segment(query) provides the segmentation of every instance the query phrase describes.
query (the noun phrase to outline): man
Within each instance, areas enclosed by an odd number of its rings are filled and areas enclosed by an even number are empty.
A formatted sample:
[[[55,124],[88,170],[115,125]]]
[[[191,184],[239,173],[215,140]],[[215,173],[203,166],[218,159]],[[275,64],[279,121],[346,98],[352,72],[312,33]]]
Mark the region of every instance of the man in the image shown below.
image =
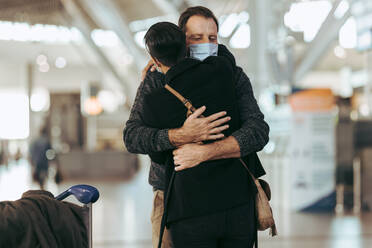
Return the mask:
[[[48,130],[46,126],[41,129],[40,136],[33,141],[30,146],[31,163],[33,167],[33,174],[34,180],[36,180],[39,184],[41,189],[43,190],[45,181],[48,175],[49,162],[46,153],[50,148],[51,150],[51,145],[49,139]]]
[[[123,133],[124,142],[129,152],[147,154],[169,150],[173,150],[174,160],[178,170],[182,170],[196,166],[205,161],[226,158],[238,158],[263,149],[268,141],[269,128],[255,100],[249,79],[239,66],[235,73],[236,82],[236,93],[241,123],[241,128],[227,138],[208,144],[199,144],[199,142],[207,140],[216,140],[223,137],[222,131],[228,128],[227,123],[230,119],[224,111],[202,118],[197,118],[205,112],[205,107],[200,108],[187,118],[182,127],[174,129],[158,129],[147,127],[143,121],[143,107],[145,95],[157,88],[164,87],[164,76],[158,72],[148,72],[149,68],[153,66],[150,62],[145,69],[144,79],[138,89],[136,98],[132,108],[130,116]],[[216,18],[209,9],[200,6],[189,8],[182,13],[179,19],[179,27],[186,33],[186,44],[190,51],[190,57],[202,59],[207,55],[212,55],[214,51],[208,50],[208,46],[202,45],[208,43],[217,44],[218,22]],[[151,162],[149,182],[154,187],[154,201],[151,219],[153,228],[153,243],[155,248],[159,237],[159,231],[163,208],[163,199],[165,187],[164,175],[165,171],[164,166]],[[173,247],[169,236],[166,232],[163,239],[163,247]]]

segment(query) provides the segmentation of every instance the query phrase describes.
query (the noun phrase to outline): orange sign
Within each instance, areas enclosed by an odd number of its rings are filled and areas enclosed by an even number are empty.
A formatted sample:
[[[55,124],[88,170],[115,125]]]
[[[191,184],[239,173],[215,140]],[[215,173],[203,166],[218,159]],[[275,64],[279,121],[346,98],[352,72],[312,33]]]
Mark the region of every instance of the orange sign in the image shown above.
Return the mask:
[[[330,89],[309,89],[311,90],[306,90],[295,93],[289,97],[289,102],[291,107],[294,112],[313,112],[331,110],[335,106],[334,95]]]

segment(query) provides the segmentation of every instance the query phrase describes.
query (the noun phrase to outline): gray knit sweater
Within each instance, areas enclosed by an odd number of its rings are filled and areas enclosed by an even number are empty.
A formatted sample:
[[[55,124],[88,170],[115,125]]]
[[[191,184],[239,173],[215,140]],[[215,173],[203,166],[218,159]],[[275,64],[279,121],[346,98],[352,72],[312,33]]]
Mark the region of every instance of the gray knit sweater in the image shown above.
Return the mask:
[[[164,75],[158,72],[148,72],[146,77],[139,87],[137,93],[130,115],[123,132],[123,137],[125,145],[128,151],[132,153],[146,154],[175,149],[175,147],[170,143],[167,129],[161,130],[145,126],[143,119],[143,114],[144,96],[156,88],[164,87]],[[269,127],[264,120],[264,116],[260,110],[255,99],[250,81],[247,76],[239,66],[236,71],[236,94],[238,102],[241,124],[241,128],[231,135],[237,140],[240,147],[241,156],[245,156],[253,152],[261,151],[268,141]],[[149,179],[149,183],[156,189],[164,190],[165,186],[165,171],[164,166],[151,161],[151,165]]]

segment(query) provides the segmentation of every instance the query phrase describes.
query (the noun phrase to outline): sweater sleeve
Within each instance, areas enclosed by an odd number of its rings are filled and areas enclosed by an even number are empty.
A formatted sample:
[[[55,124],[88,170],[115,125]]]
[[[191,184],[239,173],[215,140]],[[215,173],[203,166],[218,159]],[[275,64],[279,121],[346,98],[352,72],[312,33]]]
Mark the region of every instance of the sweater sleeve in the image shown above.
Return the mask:
[[[254,96],[252,86],[250,80],[239,66],[236,71],[236,75],[237,79],[236,84],[236,93],[238,104],[239,112],[241,123],[241,128],[234,132],[232,135],[237,141],[240,147],[241,156],[245,156],[253,152],[257,152],[263,149],[267,143],[269,139],[269,125],[265,122],[263,113],[260,110],[256,100]]]
[[[123,131],[123,137],[124,143],[128,151],[132,153],[148,154],[158,152],[174,149],[173,145],[169,142],[168,129],[158,129],[149,127],[145,125],[143,117],[144,112],[144,96],[149,93],[153,90],[159,87],[162,87],[162,75],[157,72],[148,72],[146,77],[139,87],[137,93],[133,106],[132,106],[129,118]]]

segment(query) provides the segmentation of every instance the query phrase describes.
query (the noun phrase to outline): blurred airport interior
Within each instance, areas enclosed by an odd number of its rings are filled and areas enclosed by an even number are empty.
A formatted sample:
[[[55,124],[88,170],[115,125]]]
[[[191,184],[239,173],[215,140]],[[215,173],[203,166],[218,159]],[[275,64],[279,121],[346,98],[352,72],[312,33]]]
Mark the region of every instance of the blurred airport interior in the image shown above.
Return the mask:
[[[201,5],[211,9],[219,20],[219,42],[227,46],[251,81],[256,99],[270,127],[270,141],[259,155],[272,188],[272,203],[280,236],[271,239],[266,232],[260,234],[260,247],[317,247],[350,248],[372,247],[372,0],[91,0],[0,0],[0,201],[19,199],[24,191],[40,188],[37,181],[44,174],[36,175],[31,163],[30,148],[45,127],[51,148],[46,151],[50,167],[45,176],[44,188],[56,195],[73,184],[88,183],[101,190],[101,198],[93,207],[93,247],[117,247],[140,248],[151,247],[151,230],[150,215],[153,197],[152,188],[148,183],[149,157],[128,153],[123,143],[123,131],[141,79],[141,72],[149,60],[143,39],[148,27],[159,21],[178,22],[178,17],[187,7]]]

